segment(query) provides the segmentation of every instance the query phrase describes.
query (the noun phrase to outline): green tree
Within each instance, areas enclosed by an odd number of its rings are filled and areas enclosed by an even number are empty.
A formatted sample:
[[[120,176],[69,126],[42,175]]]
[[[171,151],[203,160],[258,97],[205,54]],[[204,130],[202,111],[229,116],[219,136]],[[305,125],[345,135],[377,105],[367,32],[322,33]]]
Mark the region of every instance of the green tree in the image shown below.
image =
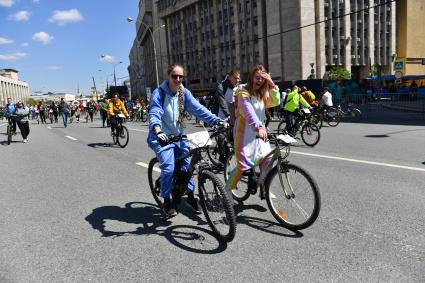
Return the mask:
[[[38,104],[38,101],[33,98],[29,97],[28,99],[27,97],[26,104],[26,105],[30,105],[28,106],[32,105],[34,106],[34,105]]]
[[[328,79],[331,80],[344,80],[351,79],[351,73],[343,67],[341,66],[333,66],[328,72]]]

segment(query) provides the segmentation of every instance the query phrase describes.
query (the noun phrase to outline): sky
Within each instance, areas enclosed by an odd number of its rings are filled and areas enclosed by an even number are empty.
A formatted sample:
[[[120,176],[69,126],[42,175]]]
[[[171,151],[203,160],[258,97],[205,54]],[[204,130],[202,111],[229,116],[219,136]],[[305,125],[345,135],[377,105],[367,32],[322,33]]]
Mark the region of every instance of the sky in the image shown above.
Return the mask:
[[[127,17],[137,18],[138,10],[138,0],[0,0],[0,69],[9,68],[18,69],[20,80],[28,81],[31,95],[34,91],[76,93],[78,88],[84,94],[89,94],[90,89],[93,85],[92,75],[95,79],[97,89],[105,89],[107,81],[113,84],[113,67],[116,63],[117,85],[121,85],[123,80],[128,79],[129,52],[136,34],[135,21],[128,23]]]

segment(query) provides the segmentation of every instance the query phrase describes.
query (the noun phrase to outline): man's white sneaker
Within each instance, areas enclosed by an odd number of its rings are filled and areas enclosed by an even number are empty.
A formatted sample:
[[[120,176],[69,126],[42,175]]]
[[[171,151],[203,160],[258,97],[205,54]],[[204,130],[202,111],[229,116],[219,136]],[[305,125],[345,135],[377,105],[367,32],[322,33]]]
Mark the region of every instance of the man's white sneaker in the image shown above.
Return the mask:
[[[26,143],[27,141],[27,139],[25,139],[24,138],[23,143]]]

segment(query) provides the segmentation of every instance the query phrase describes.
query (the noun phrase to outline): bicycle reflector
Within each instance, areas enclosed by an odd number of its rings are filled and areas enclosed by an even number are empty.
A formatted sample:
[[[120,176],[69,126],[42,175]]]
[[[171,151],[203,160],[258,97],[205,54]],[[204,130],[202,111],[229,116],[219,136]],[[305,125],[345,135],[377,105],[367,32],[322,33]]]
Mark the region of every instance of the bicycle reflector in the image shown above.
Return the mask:
[[[277,214],[278,213],[281,218],[282,216],[282,218],[287,220],[288,219],[286,214],[282,211],[281,210],[277,210]]]

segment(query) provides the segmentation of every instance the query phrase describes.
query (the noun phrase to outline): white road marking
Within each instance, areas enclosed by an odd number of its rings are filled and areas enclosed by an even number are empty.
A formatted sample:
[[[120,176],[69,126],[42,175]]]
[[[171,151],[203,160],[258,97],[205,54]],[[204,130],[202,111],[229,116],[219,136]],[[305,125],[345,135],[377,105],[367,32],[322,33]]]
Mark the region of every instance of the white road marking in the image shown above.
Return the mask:
[[[142,167],[148,168],[149,166],[148,164],[141,162],[137,162],[136,165],[138,165]],[[160,173],[161,171],[158,167],[154,167],[153,170],[156,172]]]
[[[76,141],[77,139],[71,136],[64,136],[67,138],[71,140]]]
[[[51,126],[47,126],[47,129],[52,129]]]
[[[0,127],[5,126],[8,124],[6,123],[2,123],[4,124],[0,124]]]
[[[130,130],[135,131],[148,133],[150,131],[144,130],[131,128],[127,128]]]
[[[425,172],[425,168],[412,167],[394,164],[378,162],[363,160],[347,158],[335,156],[330,156],[326,155],[309,153],[294,151],[291,150],[291,155],[292,153],[296,154],[309,156],[323,158],[338,160],[352,162],[356,163],[360,163],[379,166],[389,167],[403,169],[417,171]]]

